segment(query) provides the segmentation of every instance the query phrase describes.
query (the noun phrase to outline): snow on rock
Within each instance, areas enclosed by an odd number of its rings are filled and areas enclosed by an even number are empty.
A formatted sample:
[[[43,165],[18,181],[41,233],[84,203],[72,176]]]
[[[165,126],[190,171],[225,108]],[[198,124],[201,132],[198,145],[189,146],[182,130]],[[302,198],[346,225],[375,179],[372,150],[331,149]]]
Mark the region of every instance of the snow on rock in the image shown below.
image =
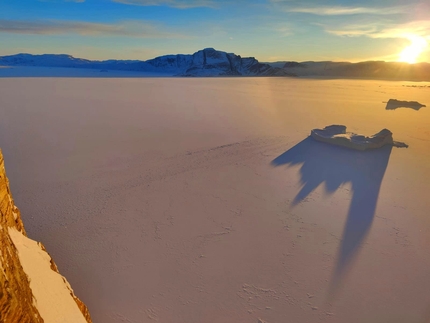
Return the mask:
[[[350,132],[346,132],[346,126],[342,125],[331,125],[321,129],[313,129],[311,132],[311,137],[319,141],[349,148],[359,150],[364,150],[380,148],[386,145],[390,145],[398,147],[407,147],[407,145],[403,143],[393,141],[392,133],[389,129],[384,129],[372,136],[368,137]]]
[[[28,275],[31,290],[38,310],[45,323],[86,323],[87,321],[71,296],[73,293],[63,276],[51,269],[51,258],[39,245],[36,241],[30,239],[14,228],[9,228],[9,234],[18,252],[19,259],[24,271]]]
[[[64,277],[59,274],[56,265],[46,251],[42,244],[32,240],[27,237],[20,215],[19,209],[14,205],[5,171],[3,157],[0,149],[0,323],[31,323],[92,322],[87,308],[74,294]]]

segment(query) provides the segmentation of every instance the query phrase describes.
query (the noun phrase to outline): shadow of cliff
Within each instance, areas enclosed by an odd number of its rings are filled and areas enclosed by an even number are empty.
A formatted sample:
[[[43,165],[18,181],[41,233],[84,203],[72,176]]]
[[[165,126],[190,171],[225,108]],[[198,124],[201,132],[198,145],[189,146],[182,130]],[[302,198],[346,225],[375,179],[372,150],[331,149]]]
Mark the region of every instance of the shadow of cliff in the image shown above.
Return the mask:
[[[368,233],[373,221],[381,184],[387,167],[392,148],[388,146],[375,150],[363,151],[358,151],[318,142],[308,137],[272,161],[272,165],[276,166],[285,165],[291,166],[296,165],[302,165],[300,169],[300,180],[302,187],[292,202],[292,206],[298,204],[320,185],[324,184],[326,194],[333,194],[342,184],[351,183],[351,201],[338,253],[337,260],[329,290],[329,298],[333,297],[347,269]]]

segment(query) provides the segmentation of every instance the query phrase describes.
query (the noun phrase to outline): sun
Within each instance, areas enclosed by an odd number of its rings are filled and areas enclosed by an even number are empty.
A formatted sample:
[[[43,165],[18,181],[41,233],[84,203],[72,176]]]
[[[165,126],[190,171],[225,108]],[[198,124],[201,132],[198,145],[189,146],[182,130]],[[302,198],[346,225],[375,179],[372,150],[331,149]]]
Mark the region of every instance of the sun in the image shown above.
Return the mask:
[[[407,37],[411,43],[410,45],[403,49],[403,51],[399,54],[399,58],[398,61],[401,62],[406,62],[411,64],[416,63],[419,56],[425,49],[428,45],[427,40],[423,37],[415,35],[408,35]]]

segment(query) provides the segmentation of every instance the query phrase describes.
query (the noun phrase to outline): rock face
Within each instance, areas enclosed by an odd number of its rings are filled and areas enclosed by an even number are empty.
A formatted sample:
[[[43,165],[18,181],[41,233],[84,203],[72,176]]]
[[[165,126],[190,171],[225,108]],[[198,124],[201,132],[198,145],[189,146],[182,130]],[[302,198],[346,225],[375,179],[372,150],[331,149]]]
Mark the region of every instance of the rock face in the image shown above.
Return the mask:
[[[83,59],[75,58],[69,55],[56,55],[48,54],[40,55],[20,54],[0,57],[0,65],[7,66],[29,66],[83,68],[105,70],[120,70],[159,73],[168,76],[293,76],[285,70],[277,67],[273,67],[268,64],[261,63],[253,57],[243,58],[241,56],[216,50],[212,48],[207,48],[190,55],[182,54],[161,56],[145,61],[135,61],[131,60],[127,61],[120,60],[92,61]]]
[[[212,48],[207,48],[197,52],[192,55],[168,55],[155,58],[145,62],[157,68],[167,70],[182,76],[211,76],[215,75],[220,76],[285,76],[289,74],[279,68],[274,68],[267,64],[259,63],[254,57],[242,58],[241,56],[216,50]]]
[[[5,171],[3,156],[0,149],[0,322],[7,323],[76,322],[92,322],[87,308],[75,295],[64,277],[60,275],[54,262],[46,251],[43,245],[28,238],[23,225],[18,208],[14,205]]]

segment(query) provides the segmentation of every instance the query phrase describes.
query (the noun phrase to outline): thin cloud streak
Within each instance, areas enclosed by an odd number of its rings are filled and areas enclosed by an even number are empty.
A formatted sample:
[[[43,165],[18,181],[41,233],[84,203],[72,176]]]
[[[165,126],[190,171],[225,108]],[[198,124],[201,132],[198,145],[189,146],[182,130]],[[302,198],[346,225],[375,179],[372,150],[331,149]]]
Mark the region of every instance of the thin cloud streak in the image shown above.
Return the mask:
[[[126,21],[117,23],[109,24],[91,23],[87,22],[54,20],[44,21],[5,20],[0,18],[0,33],[28,34],[39,35],[75,34],[86,36],[102,35],[111,36],[120,36],[140,38],[188,38],[184,35],[161,30],[156,26],[150,23],[131,21]]]
[[[213,8],[217,8],[219,4],[219,1],[207,0],[112,0],[115,2],[129,5],[148,6],[167,6],[175,8],[183,9],[203,7]]]
[[[371,35],[375,34],[384,28],[381,25],[376,23],[364,24],[353,24],[345,25],[337,27],[329,27],[323,24],[319,24],[315,23],[314,25],[319,25],[328,33],[339,36],[355,37],[362,36],[367,36],[371,37]]]
[[[69,2],[82,3],[83,3],[87,0],[37,0],[38,2],[53,3]]]
[[[376,24],[362,25],[347,25],[337,28],[324,27],[326,32],[339,36],[348,36],[352,37],[357,36],[366,36],[372,38],[407,38],[411,35],[420,36],[424,38],[430,39],[430,21],[426,20],[421,21],[416,21],[400,24],[388,24],[384,26]]]
[[[372,35],[375,38],[404,38],[411,35],[421,36],[425,38],[430,39],[430,20],[423,20],[421,21],[414,21],[402,24],[388,28],[386,28]]]
[[[367,14],[382,15],[388,15],[399,14],[404,12],[405,8],[404,6],[394,7],[377,8],[369,7],[356,7],[334,6],[327,6],[305,7],[294,7],[290,8],[285,6],[284,10],[287,12],[298,13],[304,13],[317,15],[324,16],[347,15]]]

